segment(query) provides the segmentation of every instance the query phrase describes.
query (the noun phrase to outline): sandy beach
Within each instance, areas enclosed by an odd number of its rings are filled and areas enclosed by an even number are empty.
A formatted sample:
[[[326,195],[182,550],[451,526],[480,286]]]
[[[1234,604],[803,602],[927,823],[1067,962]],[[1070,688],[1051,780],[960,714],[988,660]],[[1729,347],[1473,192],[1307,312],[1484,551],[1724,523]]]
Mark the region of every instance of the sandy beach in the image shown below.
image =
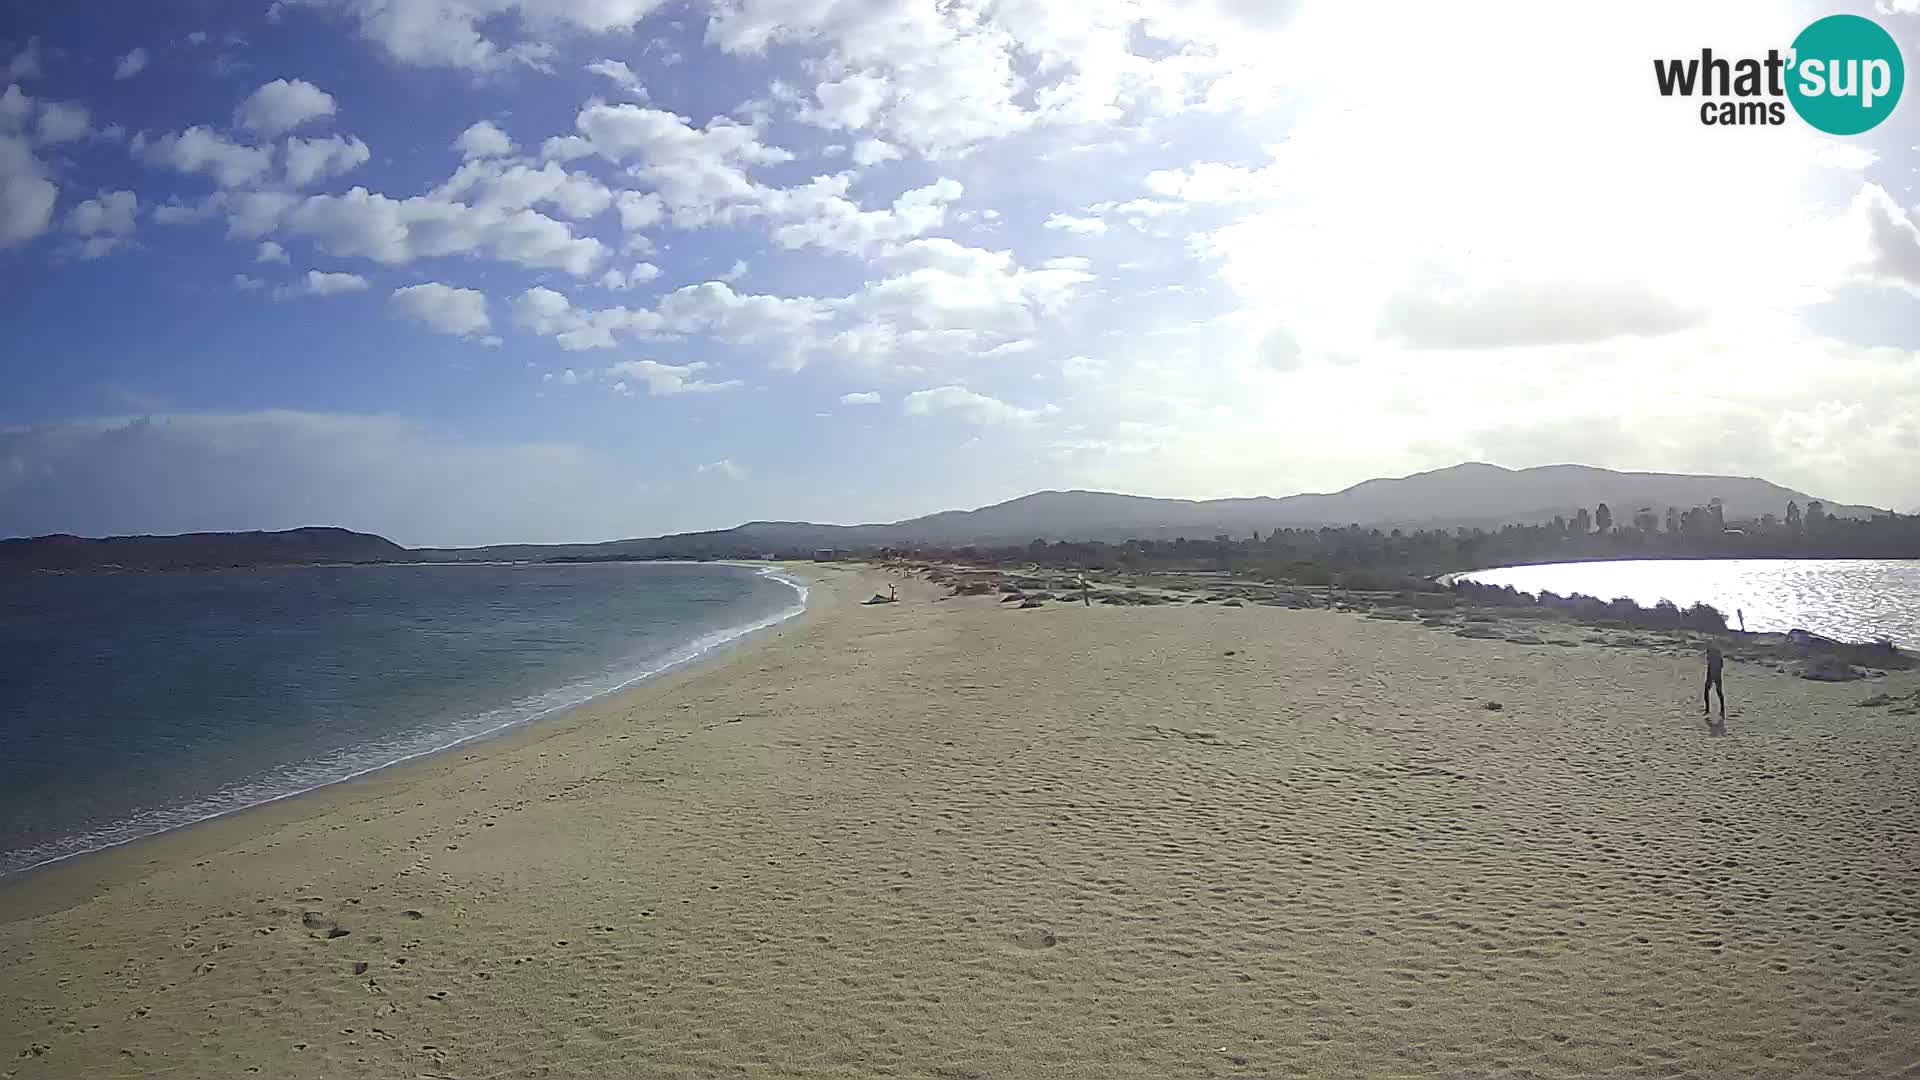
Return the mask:
[[[865,569],[821,567],[810,612],[715,659],[506,737],[39,872],[0,889],[0,1076],[516,1077],[561,1075],[922,1077],[1261,1076],[1917,1076],[1920,1059],[1920,721],[1857,704],[1872,693],[1913,693],[1920,672],[1836,686],[1735,662],[1727,668],[1731,735],[1712,739],[1700,721],[1698,659],[1633,649],[1466,639],[1403,622],[1258,606],[1016,607]],[[893,582],[901,604],[859,606]]]

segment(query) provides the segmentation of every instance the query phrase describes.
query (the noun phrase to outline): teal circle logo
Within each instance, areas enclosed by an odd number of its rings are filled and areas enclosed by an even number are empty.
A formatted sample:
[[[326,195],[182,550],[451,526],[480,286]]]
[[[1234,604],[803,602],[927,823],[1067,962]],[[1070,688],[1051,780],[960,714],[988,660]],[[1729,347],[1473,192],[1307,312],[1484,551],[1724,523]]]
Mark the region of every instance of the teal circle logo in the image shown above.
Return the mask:
[[[1851,136],[1872,129],[1892,113],[1899,100],[1904,82],[1904,67],[1901,52],[1893,37],[1871,19],[1843,13],[1822,18],[1807,26],[1793,42],[1792,72],[1786,90],[1793,108],[1806,122],[1825,133]]]

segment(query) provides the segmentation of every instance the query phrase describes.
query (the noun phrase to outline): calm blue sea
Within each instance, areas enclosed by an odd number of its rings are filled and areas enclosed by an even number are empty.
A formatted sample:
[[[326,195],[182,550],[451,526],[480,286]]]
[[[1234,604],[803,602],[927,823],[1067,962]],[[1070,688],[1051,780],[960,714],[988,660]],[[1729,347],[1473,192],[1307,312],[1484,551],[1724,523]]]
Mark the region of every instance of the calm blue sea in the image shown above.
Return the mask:
[[[0,875],[314,788],[514,726],[631,684],[801,610],[805,589],[761,568],[720,564],[611,563],[574,565],[462,564],[0,577]]]

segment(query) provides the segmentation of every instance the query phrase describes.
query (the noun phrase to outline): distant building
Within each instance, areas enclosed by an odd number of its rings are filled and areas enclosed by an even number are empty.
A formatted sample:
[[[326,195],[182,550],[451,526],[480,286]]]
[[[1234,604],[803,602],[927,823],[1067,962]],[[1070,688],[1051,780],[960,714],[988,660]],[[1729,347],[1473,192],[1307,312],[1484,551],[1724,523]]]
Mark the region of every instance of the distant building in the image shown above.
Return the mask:
[[[813,554],[813,561],[837,561],[841,556],[841,552],[837,549],[826,548],[824,549],[816,549]]]

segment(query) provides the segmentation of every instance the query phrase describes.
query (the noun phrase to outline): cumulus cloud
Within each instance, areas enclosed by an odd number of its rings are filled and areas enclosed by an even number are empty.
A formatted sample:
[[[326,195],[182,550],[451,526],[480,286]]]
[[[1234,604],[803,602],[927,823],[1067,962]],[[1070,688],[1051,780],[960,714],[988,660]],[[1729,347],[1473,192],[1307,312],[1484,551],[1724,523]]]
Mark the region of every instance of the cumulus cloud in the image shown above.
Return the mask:
[[[379,46],[391,60],[405,64],[489,71],[518,64],[546,69],[555,50],[549,42],[554,35],[565,32],[600,34],[631,29],[661,5],[662,0],[389,0],[313,0],[321,6],[336,9],[354,21],[363,37]]]
[[[599,280],[598,284],[604,288],[616,290],[634,288],[652,281],[661,276],[661,269],[651,262],[640,262],[628,270],[613,268],[606,271]]]
[[[513,209],[503,205],[477,206],[435,197],[391,198],[357,186],[337,195],[314,195],[292,206],[285,214],[285,227],[295,234],[311,238],[332,256],[366,258],[389,265],[402,265],[421,258],[455,255],[485,256],[533,268],[559,269],[580,277],[591,273],[606,253],[597,238],[576,234],[567,224],[530,209]]]
[[[790,249],[812,246],[848,254],[860,254],[928,232],[944,224],[947,206],[963,196],[962,184],[944,177],[932,184],[906,191],[886,210],[863,210],[845,197],[850,178],[843,176],[817,178],[803,188],[768,190],[762,199],[768,215],[784,222],[772,234],[776,243]]]
[[[854,143],[850,157],[855,166],[866,167],[892,160],[899,160],[904,156],[901,150],[892,144],[878,138],[866,138]]]
[[[813,297],[739,294],[724,282],[711,281],[682,287],[662,299],[658,308],[666,327],[680,333],[704,333],[728,344],[744,345],[770,341],[801,341],[811,327],[829,318],[834,305]]]
[[[1023,268],[1014,261],[1011,252],[974,248],[940,236],[906,241],[888,258],[889,274],[866,288],[860,302],[862,310],[923,330],[957,330],[1023,336],[1034,329],[1040,316],[1060,311],[1093,275],[1078,266]]]
[[[280,286],[274,290],[274,298],[282,300],[304,296],[322,297],[367,290],[371,284],[363,277],[351,273],[310,270],[294,284]],[[414,312],[409,312],[424,321],[428,320]],[[461,331],[443,330],[442,332],[456,333]]]
[[[25,137],[0,133],[0,250],[21,246],[43,234],[50,225],[60,188],[48,175],[45,164],[34,153],[29,141]]]
[[[285,264],[290,260],[283,246],[276,242],[269,240],[260,242],[256,250],[255,262],[264,263],[278,263]]]
[[[653,188],[680,227],[730,223],[753,215],[760,189],[746,174],[749,167],[791,161],[791,152],[761,143],[757,129],[722,115],[697,128],[684,116],[638,105],[600,103],[583,108],[576,116],[577,137],[549,140],[542,152],[551,159],[568,159],[592,153],[618,164],[633,162],[631,174]]]
[[[622,386],[630,380],[643,386],[651,396],[660,397],[689,393],[705,393],[722,391],[744,385],[739,379],[712,381],[699,378],[698,374],[711,366],[704,362],[693,362],[682,365],[673,365],[649,359],[617,362],[606,369],[605,376]]]
[[[8,59],[5,65],[0,65],[0,81],[12,82],[38,78],[43,75],[39,37],[31,37],[21,49]]]
[[[448,201],[463,199],[484,213],[514,211],[537,205],[549,206],[571,220],[582,220],[603,213],[613,202],[612,192],[599,181],[582,172],[569,172],[555,161],[537,168],[527,163],[488,159],[467,161],[448,180],[429,194],[430,198]]]
[[[340,175],[366,163],[370,157],[369,147],[357,137],[328,136],[314,139],[288,137],[283,146],[284,175],[287,183],[295,188],[305,186],[317,180]]]
[[[600,309],[577,309],[565,295],[543,286],[536,286],[525,291],[512,302],[514,321],[537,334],[553,337],[564,350],[573,351],[615,347],[619,334],[646,335],[661,327],[665,319],[652,310],[615,307]]]
[[[491,325],[484,294],[476,290],[453,287],[439,282],[430,282],[395,289],[389,301],[396,312],[439,333],[457,336],[473,337],[489,329]]]
[[[311,83],[298,79],[289,80],[282,78],[261,85],[236,109],[235,122],[238,126],[268,137],[276,136],[316,119],[334,115],[337,104],[332,96]]]
[[[1865,251],[1857,263],[1857,272],[1872,282],[1905,288],[1920,295],[1920,211],[1905,210],[1883,189],[1876,185],[1864,185],[1854,200],[1852,212],[1855,219],[1864,229]]]
[[[242,145],[205,126],[194,126],[178,133],[168,133],[152,140],[137,134],[132,143],[133,153],[146,163],[170,168],[183,173],[207,175],[223,188],[237,187],[257,180],[271,168],[273,152],[271,147]]]
[[[149,51],[143,47],[135,47],[118,59],[113,76],[114,80],[124,80],[134,77],[146,69],[150,60]]]
[[[67,231],[80,238],[78,253],[84,258],[95,258],[107,254],[127,241],[135,231],[138,199],[134,192],[126,190],[103,192],[74,206],[68,215],[65,225]]]
[[[515,146],[506,133],[489,121],[481,120],[468,127],[453,143],[453,148],[459,150],[465,159],[470,159],[505,156],[513,152]]]
[[[883,399],[878,392],[851,392],[842,395],[839,400],[843,405],[858,406],[881,404]]]
[[[908,415],[921,416],[951,415],[976,424],[991,425],[1030,423],[1052,410],[1048,408],[1035,409],[1018,407],[996,398],[978,393],[956,384],[910,392],[903,400],[903,409]]]
[[[41,105],[35,136],[41,143],[61,143],[83,138],[90,133],[90,112],[85,106],[74,103],[45,101]]]

